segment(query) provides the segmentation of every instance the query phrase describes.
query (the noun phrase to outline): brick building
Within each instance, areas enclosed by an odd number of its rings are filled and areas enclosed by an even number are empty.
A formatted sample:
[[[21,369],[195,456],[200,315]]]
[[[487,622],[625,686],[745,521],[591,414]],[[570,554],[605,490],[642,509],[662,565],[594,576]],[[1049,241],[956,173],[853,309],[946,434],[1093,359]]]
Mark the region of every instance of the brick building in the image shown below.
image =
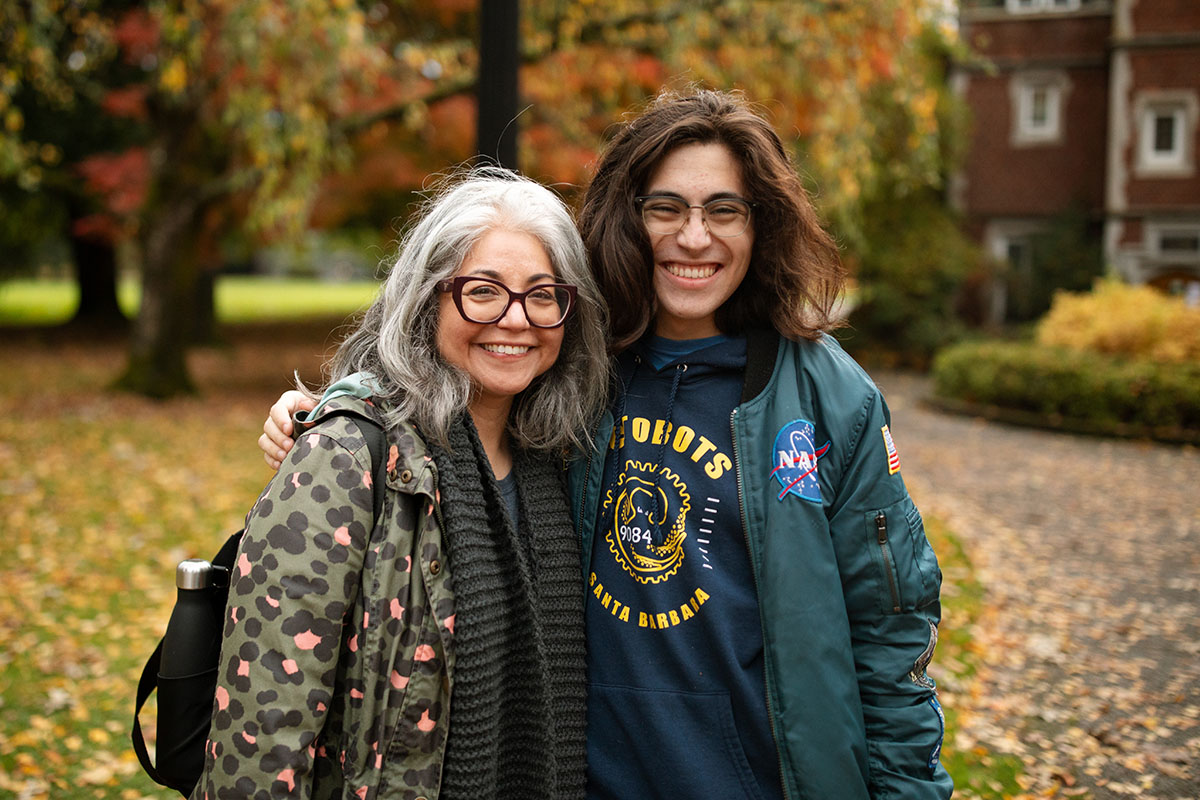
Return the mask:
[[[1196,155],[1200,127],[1200,0],[961,0],[960,23],[963,37],[982,62],[957,67],[953,81],[973,112],[969,157],[953,183],[952,200],[964,214],[969,230],[995,258],[1008,262],[1014,270],[1029,269],[1037,236],[1068,212],[1087,218],[1092,235],[1101,239],[1107,267],[1133,282],[1152,282],[1169,288],[1200,279],[1200,170]]]

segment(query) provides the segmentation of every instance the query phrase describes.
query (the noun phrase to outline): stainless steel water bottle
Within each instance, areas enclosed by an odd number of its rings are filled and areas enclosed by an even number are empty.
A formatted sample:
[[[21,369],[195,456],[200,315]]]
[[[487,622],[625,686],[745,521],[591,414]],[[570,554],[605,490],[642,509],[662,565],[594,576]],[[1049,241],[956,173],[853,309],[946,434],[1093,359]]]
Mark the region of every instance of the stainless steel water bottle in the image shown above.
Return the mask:
[[[211,722],[221,640],[221,611],[215,609],[210,585],[214,571],[211,563],[201,559],[187,559],[178,565],[176,575],[177,599],[163,638],[158,680],[157,770],[169,785],[189,795],[203,769],[205,743]]]
[[[214,613],[209,593],[212,564],[204,559],[187,559],[178,564],[176,572],[177,599],[165,633],[159,675],[166,678],[186,677],[211,669],[214,664],[213,649],[219,647],[220,622]]]

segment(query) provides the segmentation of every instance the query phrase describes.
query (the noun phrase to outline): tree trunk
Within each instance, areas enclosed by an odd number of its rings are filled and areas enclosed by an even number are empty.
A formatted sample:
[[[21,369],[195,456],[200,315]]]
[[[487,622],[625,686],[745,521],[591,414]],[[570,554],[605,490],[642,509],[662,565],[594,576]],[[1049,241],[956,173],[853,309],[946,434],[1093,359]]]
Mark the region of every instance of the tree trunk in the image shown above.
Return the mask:
[[[126,334],[129,328],[129,322],[118,305],[116,252],[114,243],[101,235],[79,235],[75,229],[76,223],[96,210],[89,200],[77,193],[63,193],[67,214],[65,233],[71,251],[75,281],[79,292],[79,305],[66,326],[84,329],[89,332]]]
[[[140,311],[134,326],[129,365],[117,383],[119,387],[160,399],[195,391],[187,369],[186,354],[195,334],[194,304],[199,267],[196,257],[198,233],[198,203],[183,192],[168,192],[161,195],[156,208],[146,219],[142,240],[142,295]]]
[[[71,235],[70,241],[75,279],[79,292],[79,304],[68,325],[74,327],[81,327],[100,332],[126,333],[129,328],[129,322],[120,309],[117,296],[117,276],[115,248],[111,243],[92,238],[87,238]]]
[[[140,311],[133,327],[129,364],[116,386],[160,399],[196,391],[187,369],[187,352],[195,342],[197,329],[196,308],[197,286],[206,256],[204,212],[218,197],[209,185],[212,175],[220,173],[192,108],[170,110],[161,109],[153,125],[161,134],[151,154],[153,175],[140,229],[142,292]]]
[[[191,311],[194,322],[192,332],[191,344],[208,345],[217,343],[215,304],[215,292],[216,270],[209,265],[201,265],[198,271]]]

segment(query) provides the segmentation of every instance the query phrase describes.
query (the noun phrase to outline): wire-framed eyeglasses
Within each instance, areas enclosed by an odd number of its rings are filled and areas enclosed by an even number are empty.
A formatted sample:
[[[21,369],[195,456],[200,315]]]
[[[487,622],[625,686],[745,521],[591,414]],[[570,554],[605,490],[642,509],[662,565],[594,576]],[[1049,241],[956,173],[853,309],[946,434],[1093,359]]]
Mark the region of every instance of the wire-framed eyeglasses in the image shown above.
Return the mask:
[[[714,199],[702,205],[689,205],[679,198],[670,195],[635,196],[635,203],[640,206],[647,230],[651,233],[661,235],[675,234],[682,230],[689,220],[691,209],[700,209],[701,218],[707,229],[712,235],[724,238],[735,237],[744,233],[749,224],[753,205],[745,200],[731,197]]]
[[[480,324],[496,323],[505,315],[514,302],[519,302],[530,325],[540,328],[556,328],[563,324],[573,309],[578,287],[572,284],[556,283],[538,284],[523,292],[514,291],[498,280],[473,276],[459,276],[439,281],[436,285],[438,291],[452,294],[455,306],[464,320]]]

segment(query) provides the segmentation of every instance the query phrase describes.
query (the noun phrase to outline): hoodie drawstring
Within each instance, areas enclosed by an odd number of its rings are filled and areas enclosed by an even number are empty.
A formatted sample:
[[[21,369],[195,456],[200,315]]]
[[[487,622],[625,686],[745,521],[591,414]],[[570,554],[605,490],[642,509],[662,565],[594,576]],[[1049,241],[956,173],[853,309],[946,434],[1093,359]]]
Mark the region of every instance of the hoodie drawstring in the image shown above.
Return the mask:
[[[654,490],[652,494],[652,509],[649,519],[652,545],[660,547],[666,543],[667,537],[661,533],[661,526],[658,520],[660,484],[666,452],[666,448],[670,438],[673,410],[681,379],[688,365],[681,363],[676,365],[671,388],[666,407],[663,434],[656,460]],[[606,484],[611,485],[621,473],[624,468],[623,454],[626,434],[623,420],[625,413],[628,387],[633,385],[642,362],[642,357],[634,355],[634,369],[627,382],[623,382],[615,418],[617,445],[615,464],[615,474],[605,476]]]
[[[655,480],[653,496],[653,511],[650,519],[652,526],[652,543],[657,546],[663,545],[666,541],[666,537],[661,534],[661,527],[657,520],[661,477],[665,461],[666,449],[672,427],[673,408],[682,376],[687,370],[687,365],[682,363],[676,365],[673,381],[666,408],[663,435],[655,465]]]

